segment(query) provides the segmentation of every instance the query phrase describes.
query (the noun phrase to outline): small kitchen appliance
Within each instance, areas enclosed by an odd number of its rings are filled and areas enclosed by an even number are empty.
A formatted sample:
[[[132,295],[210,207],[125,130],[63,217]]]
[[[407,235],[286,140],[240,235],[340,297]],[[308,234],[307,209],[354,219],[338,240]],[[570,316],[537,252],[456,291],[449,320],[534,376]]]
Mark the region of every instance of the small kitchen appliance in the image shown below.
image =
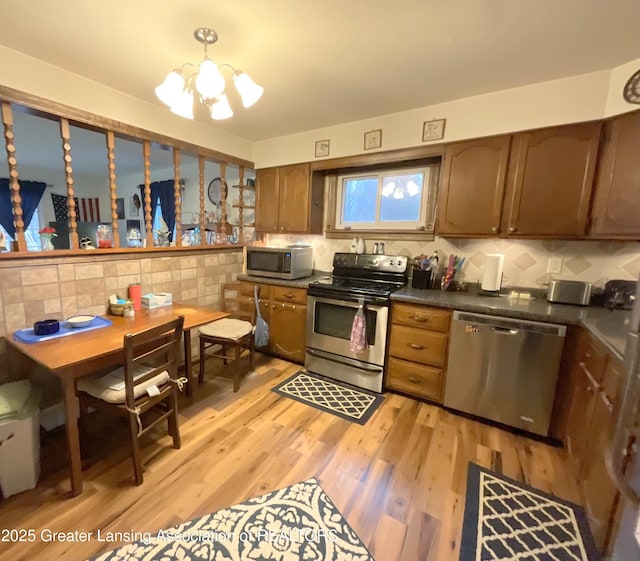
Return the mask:
[[[591,300],[592,284],[588,282],[580,281],[558,280],[550,280],[547,292],[547,301],[555,303],[571,304],[578,305],[588,306]]]
[[[255,247],[247,247],[246,270],[247,274],[266,277],[290,280],[311,276],[313,267],[313,248],[297,246],[277,247],[253,246]]]

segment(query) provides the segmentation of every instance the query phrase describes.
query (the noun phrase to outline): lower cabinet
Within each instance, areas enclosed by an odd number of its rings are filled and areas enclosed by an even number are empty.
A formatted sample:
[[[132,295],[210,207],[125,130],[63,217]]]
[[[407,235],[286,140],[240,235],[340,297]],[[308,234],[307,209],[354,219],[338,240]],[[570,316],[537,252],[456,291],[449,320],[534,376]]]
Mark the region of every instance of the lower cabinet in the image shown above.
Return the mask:
[[[605,554],[611,545],[612,531],[619,499],[618,492],[607,471],[605,460],[605,452],[609,441],[613,419],[613,403],[617,397],[623,364],[614,356],[609,354],[598,342],[594,340],[583,329],[578,337],[570,375],[573,386],[570,402],[568,419],[565,436],[565,443],[574,472],[579,484],[590,526],[597,548]]]
[[[295,362],[304,363],[305,353],[306,303],[306,289],[275,285],[270,285],[258,283],[261,315],[269,325],[270,338],[268,347],[260,349]],[[256,283],[244,283],[252,290]]]
[[[451,311],[421,305],[393,302],[392,307],[392,317],[385,387],[399,391],[415,397],[441,403],[443,398]]]

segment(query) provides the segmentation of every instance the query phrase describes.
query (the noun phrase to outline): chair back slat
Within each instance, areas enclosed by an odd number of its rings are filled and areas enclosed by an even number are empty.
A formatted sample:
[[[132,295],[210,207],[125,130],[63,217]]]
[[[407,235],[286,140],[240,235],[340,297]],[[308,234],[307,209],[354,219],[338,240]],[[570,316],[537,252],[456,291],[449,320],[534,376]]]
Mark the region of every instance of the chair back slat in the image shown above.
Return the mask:
[[[255,324],[256,313],[253,287],[244,283],[238,282],[221,283],[220,294],[220,304],[221,310],[230,314],[230,317],[245,320]]]
[[[178,318],[155,327],[142,331],[124,336],[125,363],[124,373],[126,402],[128,407],[132,408],[135,406],[134,387],[147,381],[163,371],[168,371],[170,378],[175,379],[177,375],[177,364],[180,354],[180,343],[183,331],[184,316],[179,316]],[[148,373],[134,380],[134,375],[141,365],[154,368]]]

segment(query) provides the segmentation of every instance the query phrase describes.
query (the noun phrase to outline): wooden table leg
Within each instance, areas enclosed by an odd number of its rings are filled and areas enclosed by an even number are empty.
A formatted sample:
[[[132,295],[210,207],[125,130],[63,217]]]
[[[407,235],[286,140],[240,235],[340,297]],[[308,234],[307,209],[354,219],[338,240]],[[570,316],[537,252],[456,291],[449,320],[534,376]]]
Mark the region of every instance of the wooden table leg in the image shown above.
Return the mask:
[[[191,396],[193,392],[192,368],[191,365],[191,334],[190,330],[186,330],[183,332],[184,350],[184,354],[185,376],[188,380],[186,388],[186,395]]]
[[[78,496],[82,491],[82,478],[81,459],[79,435],[78,422],[75,403],[76,399],[75,390],[75,380],[70,377],[62,377],[63,388],[66,426],[67,443],[71,473],[71,488],[72,496]]]

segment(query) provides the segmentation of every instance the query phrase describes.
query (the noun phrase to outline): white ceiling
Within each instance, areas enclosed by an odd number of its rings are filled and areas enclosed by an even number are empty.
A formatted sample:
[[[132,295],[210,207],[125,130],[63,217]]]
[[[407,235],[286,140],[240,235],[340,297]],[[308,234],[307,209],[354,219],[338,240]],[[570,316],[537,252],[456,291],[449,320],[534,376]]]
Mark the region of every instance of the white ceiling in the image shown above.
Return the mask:
[[[153,91],[169,70],[185,62],[199,63],[203,49],[191,36],[197,26],[213,27],[221,37],[208,51],[213,60],[243,69],[265,88],[264,97],[253,107],[244,111],[235,95],[229,97],[236,114],[230,120],[217,123],[221,128],[250,140],[264,139],[386,114],[521,85],[611,68],[639,57],[640,1],[636,0],[308,0],[183,0],[179,1],[136,0],[3,0],[0,21],[0,43],[159,106]]]

